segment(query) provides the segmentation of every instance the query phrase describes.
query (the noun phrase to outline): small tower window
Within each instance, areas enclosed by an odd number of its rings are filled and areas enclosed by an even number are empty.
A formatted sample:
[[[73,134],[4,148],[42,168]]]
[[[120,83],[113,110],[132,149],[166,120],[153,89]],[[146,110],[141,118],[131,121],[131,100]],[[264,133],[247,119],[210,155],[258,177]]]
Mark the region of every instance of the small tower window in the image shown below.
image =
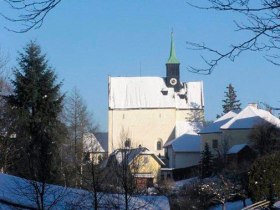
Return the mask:
[[[157,150],[162,150],[162,139],[158,139],[157,144]]]
[[[131,147],[131,139],[129,138],[125,140],[125,147]]]

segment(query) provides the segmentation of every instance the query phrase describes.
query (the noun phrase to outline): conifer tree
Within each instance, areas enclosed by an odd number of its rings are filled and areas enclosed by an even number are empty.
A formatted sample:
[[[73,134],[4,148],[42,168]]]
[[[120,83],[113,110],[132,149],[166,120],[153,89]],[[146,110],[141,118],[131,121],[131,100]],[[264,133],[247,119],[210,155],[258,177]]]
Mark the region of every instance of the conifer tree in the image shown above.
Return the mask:
[[[261,157],[255,161],[250,170],[248,173],[249,175],[248,185],[250,196],[250,197],[254,201],[258,201],[266,199],[270,201],[274,201],[280,197],[280,178],[279,174],[280,162],[280,152],[274,152],[276,153],[269,154]]]
[[[233,84],[229,84],[229,85],[226,92],[224,92],[225,94],[225,99],[221,101],[225,104],[222,105],[223,109],[223,114],[225,114],[230,111],[235,110],[239,111],[240,110],[241,110],[240,106],[241,106],[240,100],[237,100],[237,96],[233,86],[231,85]]]
[[[24,52],[19,54],[18,65],[14,72],[15,78],[12,82],[14,89],[13,94],[8,97],[8,104],[12,107],[16,114],[16,118],[14,124],[16,135],[16,139],[18,143],[17,147],[19,148],[17,163],[16,174],[42,183],[53,182],[57,178],[58,152],[62,124],[59,120],[59,115],[61,111],[63,97],[60,93],[61,83],[56,83],[56,76],[54,72],[49,66],[45,56],[41,54],[40,46],[33,42],[31,42],[24,48]]]
[[[210,150],[209,145],[210,144],[206,143],[205,142],[204,149],[201,154],[201,177],[204,178],[211,176],[213,172],[213,155],[212,155]]]

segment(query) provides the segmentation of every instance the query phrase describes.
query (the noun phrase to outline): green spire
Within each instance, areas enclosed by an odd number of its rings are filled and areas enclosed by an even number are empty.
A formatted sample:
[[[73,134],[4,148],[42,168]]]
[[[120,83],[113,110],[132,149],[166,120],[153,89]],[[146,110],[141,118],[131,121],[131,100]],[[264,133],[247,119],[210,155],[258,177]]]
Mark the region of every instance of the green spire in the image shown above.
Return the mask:
[[[175,50],[175,48],[173,40],[173,32],[172,30],[171,37],[171,43],[170,54],[169,58],[167,62],[167,64],[178,64],[180,63],[176,57]]]

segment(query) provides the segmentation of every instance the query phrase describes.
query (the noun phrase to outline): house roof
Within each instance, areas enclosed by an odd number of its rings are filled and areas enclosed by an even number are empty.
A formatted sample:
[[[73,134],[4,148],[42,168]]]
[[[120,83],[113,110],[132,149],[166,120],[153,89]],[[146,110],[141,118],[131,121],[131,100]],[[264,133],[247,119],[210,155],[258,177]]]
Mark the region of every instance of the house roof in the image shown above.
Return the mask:
[[[229,121],[238,114],[234,111],[230,111],[224,115],[223,116],[219,118],[215,121],[202,129],[202,130],[197,133],[201,134],[214,133],[219,133],[221,132],[220,127],[225,124]]]
[[[200,148],[201,136],[200,136],[196,134],[184,134],[179,137],[172,140],[166,143],[165,143],[164,147],[172,147],[175,152],[200,152]]]
[[[150,155],[161,165],[165,165],[163,161],[154,153],[150,151],[145,147],[140,147],[136,148],[131,148],[117,149],[113,151],[110,155],[106,164],[106,165],[114,160],[116,160],[118,164],[122,164],[125,159],[128,164],[129,164],[137,157],[140,155]]]
[[[204,104],[203,87],[203,81],[194,82],[182,83],[182,89],[178,92],[174,92],[174,88],[168,88],[165,82],[165,78],[159,77],[109,77],[109,109],[128,109],[151,108],[173,108],[180,109],[199,108],[203,108]]]
[[[227,153],[228,154],[237,154],[238,153],[248,145],[246,144],[237,144],[239,145],[235,145],[230,148]]]
[[[192,134],[197,135],[197,134],[201,129],[203,126],[203,122],[199,121],[190,121],[192,122],[186,121],[176,121],[175,134],[176,138],[186,133],[188,134]]]
[[[248,105],[247,107],[243,109],[240,113],[226,123],[219,128],[222,129],[249,129],[253,128],[254,125],[262,123],[270,123],[280,128],[280,120],[269,112],[258,108],[252,105]]]
[[[88,133],[84,134],[83,143],[83,148],[84,152],[108,152],[108,133],[103,132],[99,132],[99,133],[92,134],[94,133]]]

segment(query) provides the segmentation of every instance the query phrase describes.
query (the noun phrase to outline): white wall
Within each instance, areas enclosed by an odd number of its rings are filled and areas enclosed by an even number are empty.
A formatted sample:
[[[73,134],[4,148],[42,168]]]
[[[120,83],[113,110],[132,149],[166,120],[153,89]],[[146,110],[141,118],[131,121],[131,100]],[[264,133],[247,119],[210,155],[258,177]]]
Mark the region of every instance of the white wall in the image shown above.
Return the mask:
[[[170,145],[167,149],[168,151],[169,164],[169,168],[182,168],[198,165],[200,160],[200,152],[174,152],[174,151]]]

